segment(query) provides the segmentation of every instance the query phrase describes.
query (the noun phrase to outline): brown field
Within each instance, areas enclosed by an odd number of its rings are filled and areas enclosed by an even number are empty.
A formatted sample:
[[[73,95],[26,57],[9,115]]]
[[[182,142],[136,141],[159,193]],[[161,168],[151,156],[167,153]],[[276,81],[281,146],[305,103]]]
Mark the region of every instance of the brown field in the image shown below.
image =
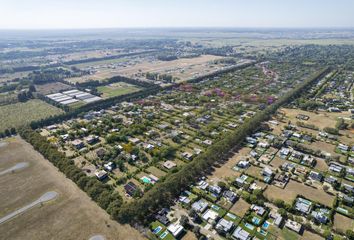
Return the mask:
[[[307,115],[311,118],[305,122],[313,124],[321,129],[325,128],[326,127],[335,127],[336,122],[339,116],[340,117],[350,117],[350,113],[348,112],[335,113],[323,112],[316,113],[312,112],[305,111],[298,109],[292,109],[282,108],[281,111],[285,113],[288,118],[294,123],[295,123],[300,120],[296,119],[297,114],[302,114]]]
[[[324,172],[328,170],[328,166],[325,160],[321,158],[316,158],[317,162],[315,167],[314,167],[316,170]]]
[[[226,162],[220,167],[215,169],[213,173],[209,178],[213,180],[213,179],[218,180],[224,179],[229,177],[234,178],[240,176],[240,173],[233,170],[232,168],[243,158],[250,152],[250,148],[246,147],[245,147],[241,149],[236,153]]]
[[[4,74],[0,74],[0,83],[4,83],[12,80],[16,78],[22,78],[28,76],[28,74],[32,71],[24,71],[24,72],[8,73]]]
[[[257,167],[252,165],[253,166],[251,166],[244,172],[247,174],[256,178],[257,179],[263,179],[263,177],[261,173],[262,169],[262,168]]]
[[[281,199],[289,203],[290,203],[295,199],[297,195],[301,195],[311,200],[319,202],[327,206],[332,206],[333,201],[335,197],[326,193],[321,189],[316,189],[302,184],[291,180],[284,189],[281,189],[277,187],[272,185],[268,186],[268,187],[264,193],[265,196],[269,199]]]
[[[60,82],[56,82],[54,83],[49,83],[35,86],[37,91],[38,92],[44,95],[52,94],[53,93],[58,93],[59,91],[73,89],[71,88],[74,88],[69,85]]]
[[[209,63],[222,57],[210,55],[201,55],[203,56],[192,58],[183,58],[171,61],[161,61],[157,60],[151,61],[146,61],[127,66],[114,69],[105,67],[100,67],[99,71],[91,75],[84,76],[80,77],[70,78],[66,80],[74,83],[87,81],[89,79],[99,80],[103,80],[114,76],[121,75],[128,77],[141,77],[141,73],[152,72],[163,74],[169,74],[182,80],[186,80],[200,75],[200,73],[207,74],[221,69],[225,65],[219,64],[217,65]],[[97,62],[97,64],[103,64],[104,63]]]
[[[75,240],[80,239],[85,240],[96,234],[101,234],[107,239],[143,239],[143,237],[135,230],[128,226],[123,226],[111,220],[108,214],[100,208],[83,192],[71,181],[62,174],[49,162],[38,153],[27,143],[18,137],[1,141],[0,148],[0,170],[2,171],[20,162],[26,162],[30,164],[27,168],[0,176],[0,218],[32,202],[48,191],[56,191],[59,195],[57,198],[41,205],[38,205],[0,225],[0,233],[1,239],[31,239],[35,240],[46,239],[71,239]]]
[[[334,228],[337,229],[342,229],[340,230],[345,231],[349,229],[353,230],[354,228],[354,220],[351,219],[343,215],[336,213],[334,216]]]
[[[230,212],[234,213],[238,216],[241,217],[245,216],[244,215],[250,207],[251,205],[241,198],[231,207]]]

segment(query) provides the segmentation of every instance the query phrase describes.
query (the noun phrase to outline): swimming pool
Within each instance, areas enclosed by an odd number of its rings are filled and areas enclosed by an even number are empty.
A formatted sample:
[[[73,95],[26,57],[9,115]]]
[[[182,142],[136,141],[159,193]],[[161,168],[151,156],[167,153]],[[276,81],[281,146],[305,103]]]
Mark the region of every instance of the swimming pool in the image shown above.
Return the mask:
[[[144,182],[143,183],[151,184],[151,179],[145,176],[140,179]]]
[[[161,231],[162,227],[160,226],[159,226],[155,228],[153,232],[155,234],[157,234]]]
[[[269,226],[269,221],[268,223],[267,221],[263,223],[262,227],[265,229],[267,229]]]
[[[160,235],[160,239],[164,239],[168,234],[168,232],[166,231]]]
[[[210,207],[217,211],[221,208],[220,207],[216,205],[213,205]]]
[[[261,235],[262,234],[264,236],[268,235],[266,234],[268,233],[264,230],[262,229],[259,231]]]
[[[253,223],[257,225],[259,224],[261,219],[260,219],[257,217],[253,217],[252,220]]]
[[[254,226],[248,223],[245,223],[245,225],[248,229],[253,230],[254,228]]]

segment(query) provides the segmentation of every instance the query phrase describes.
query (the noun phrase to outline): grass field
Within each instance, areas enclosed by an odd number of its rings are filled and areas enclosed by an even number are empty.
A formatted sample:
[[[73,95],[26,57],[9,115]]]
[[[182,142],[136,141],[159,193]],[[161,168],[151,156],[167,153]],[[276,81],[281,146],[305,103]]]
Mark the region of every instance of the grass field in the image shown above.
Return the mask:
[[[281,199],[289,203],[290,203],[295,199],[297,195],[301,195],[311,200],[319,202],[327,206],[332,206],[333,201],[335,197],[326,193],[321,189],[316,189],[294,181],[290,181],[284,189],[281,189],[277,187],[272,185],[268,186],[268,187],[264,193],[265,196],[269,199]]]
[[[16,137],[0,142],[0,172],[11,167],[20,162],[25,162],[30,165],[26,168],[13,172],[8,173],[0,176],[0,218],[32,202],[47,191],[54,191],[59,194],[57,198],[41,205],[36,206],[19,215],[0,224],[0,239],[30,239],[35,240],[60,239],[75,240],[79,239],[86,240],[95,235],[103,235],[107,240],[138,239],[143,239],[138,232],[129,226],[124,226],[112,221],[107,213],[100,208],[83,192],[71,181],[58,171],[50,162],[45,159],[38,153],[27,143],[20,138]]]
[[[134,85],[122,82],[118,83],[114,83],[106,86],[102,86],[97,88],[98,92],[99,92],[103,94],[102,97],[105,98],[109,98],[123,95],[127,94],[141,90],[142,89]]]
[[[39,120],[50,116],[59,114],[63,112],[62,110],[46,103],[40,100],[34,99],[36,100],[31,100],[24,103],[19,103],[1,106],[0,109],[0,133],[6,129],[13,127],[19,127],[23,125],[28,124],[32,121]]]

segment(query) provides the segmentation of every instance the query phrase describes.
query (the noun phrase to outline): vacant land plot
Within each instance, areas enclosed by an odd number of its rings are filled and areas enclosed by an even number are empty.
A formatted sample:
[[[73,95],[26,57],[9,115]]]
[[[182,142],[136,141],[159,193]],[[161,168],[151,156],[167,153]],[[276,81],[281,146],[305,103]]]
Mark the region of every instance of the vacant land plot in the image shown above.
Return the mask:
[[[241,217],[245,216],[244,215],[250,207],[251,205],[241,198],[232,206],[233,207],[229,210],[232,212],[236,214],[237,216]]]
[[[345,231],[349,229],[353,230],[354,228],[354,220],[351,219],[347,217],[337,213],[334,217],[334,228],[337,229],[342,229],[340,230]]]
[[[97,72],[93,74],[80,77],[66,79],[69,81],[74,83],[79,82],[84,82],[90,79],[98,80],[102,80],[108,78],[119,75],[130,77],[139,77],[143,73],[151,72],[162,74],[169,74],[182,80],[186,80],[194,77],[202,75],[219,70],[223,68],[225,64],[214,64],[214,61],[223,58],[219,56],[207,55],[201,55],[203,56],[192,58],[183,58],[171,61],[147,60],[135,64],[131,64],[127,66],[114,68],[107,67],[101,66]],[[98,64],[102,66],[102,63]]]
[[[2,106],[0,108],[0,133],[6,129],[13,127],[19,127],[29,123],[33,121],[42,119],[50,116],[57,115],[63,112],[62,110],[46,103],[40,100],[31,100],[24,103],[19,103]]]
[[[302,184],[294,181],[290,181],[284,189],[281,189],[277,187],[272,185],[268,186],[268,187],[264,193],[267,198],[270,199],[281,199],[289,203],[290,203],[295,199],[297,195],[301,195],[309,199],[309,200],[313,200],[321,203],[327,206],[332,206],[333,201],[335,197],[326,193],[321,189],[316,189]]]
[[[0,218],[32,202],[48,191],[54,191],[59,194],[56,199],[42,205],[36,206],[18,216],[0,224],[0,233],[1,239],[32,239],[36,240],[45,239],[81,239],[86,240],[93,236],[98,234],[102,235],[107,239],[142,239],[139,233],[130,227],[121,225],[111,220],[108,215],[101,209],[83,192],[72,182],[63,175],[52,165],[38,153],[27,143],[21,139],[17,138],[8,139],[0,144],[0,169],[3,170],[11,167],[17,163],[26,162],[30,165],[22,170],[0,176]]]
[[[317,113],[305,111],[298,109],[288,109],[284,108],[280,110],[285,113],[288,118],[294,123],[298,121],[300,121],[295,117],[299,114],[301,114],[309,116],[310,118],[308,122],[322,129],[326,127],[335,127],[336,122],[339,117],[350,117],[350,113],[348,112],[335,113],[321,112]]]
[[[138,91],[142,88],[140,88],[134,85],[122,82],[119,83],[113,83],[106,86],[102,86],[97,88],[98,92],[101,93],[103,98],[107,98],[114,97],[127,94]]]
[[[213,176],[208,177],[211,179],[220,180],[229,177],[235,178],[239,176],[240,176],[240,172],[236,172],[235,170],[231,169],[250,152],[250,148],[246,147],[244,147],[237,152],[229,159],[219,168],[216,168],[212,175]]]
[[[37,92],[42,93],[40,94],[46,95],[61,92],[59,91],[63,91],[73,89],[71,86],[60,82],[53,82],[55,83],[50,83],[39,85],[35,85]]]

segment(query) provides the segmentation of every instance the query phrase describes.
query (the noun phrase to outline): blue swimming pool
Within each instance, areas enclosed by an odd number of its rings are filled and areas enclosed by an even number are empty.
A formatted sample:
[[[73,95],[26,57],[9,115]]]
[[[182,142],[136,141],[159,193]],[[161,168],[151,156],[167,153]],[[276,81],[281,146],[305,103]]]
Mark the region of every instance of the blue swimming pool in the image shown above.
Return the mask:
[[[267,232],[265,230],[261,229],[260,231],[260,235],[261,234],[264,236],[268,235],[267,234]]]
[[[166,231],[160,235],[160,239],[164,239],[168,234],[168,231]]]
[[[269,221],[268,223],[267,221],[263,223],[262,228],[267,229],[268,229],[269,225]]]
[[[247,223],[245,223],[245,225],[248,229],[253,230],[254,228],[255,227],[251,224]]]
[[[159,226],[155,228],[153,232],[155,234],[157,234],[161,231],[162,227],[160,226]]]

